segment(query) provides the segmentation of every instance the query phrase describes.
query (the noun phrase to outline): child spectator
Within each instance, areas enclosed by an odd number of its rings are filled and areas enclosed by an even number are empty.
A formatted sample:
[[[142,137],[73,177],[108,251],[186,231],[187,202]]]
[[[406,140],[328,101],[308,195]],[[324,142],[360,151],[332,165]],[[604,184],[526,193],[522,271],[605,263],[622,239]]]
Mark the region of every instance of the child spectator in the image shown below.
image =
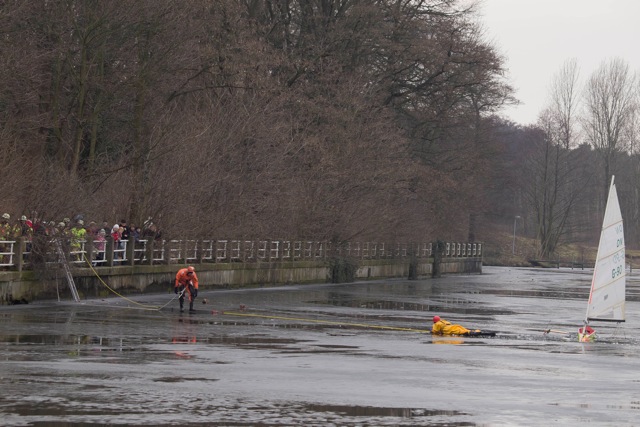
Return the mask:
[[[94,247],[96,251],[96,256],[92,266],[97,266],[100,262],[105,260],[106,238],[106,233],[104,229],[100,229],[97,234],[94,240]]]

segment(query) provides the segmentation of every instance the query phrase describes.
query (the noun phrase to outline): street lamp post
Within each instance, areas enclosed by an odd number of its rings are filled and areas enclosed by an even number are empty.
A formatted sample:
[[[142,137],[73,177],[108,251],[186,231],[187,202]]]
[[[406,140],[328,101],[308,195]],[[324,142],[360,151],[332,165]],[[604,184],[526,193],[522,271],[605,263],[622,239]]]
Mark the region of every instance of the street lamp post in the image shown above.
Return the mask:
[[[512,254],[515,254],[515,244],[516,230],[517,220],[521,218],[520,216],[516,215],[514,218],[514,222],[513,237],[512,250]]]

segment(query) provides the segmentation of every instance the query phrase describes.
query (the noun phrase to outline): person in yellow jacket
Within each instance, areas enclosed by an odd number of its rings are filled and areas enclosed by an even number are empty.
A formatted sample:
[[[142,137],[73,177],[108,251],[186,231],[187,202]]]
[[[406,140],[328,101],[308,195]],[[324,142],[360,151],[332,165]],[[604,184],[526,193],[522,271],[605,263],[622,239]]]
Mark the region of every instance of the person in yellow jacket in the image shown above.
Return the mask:
[[[433,319],[432,334],[439,335],[460,336],[469,335],[470,330],[460,325],[455,324],[451,324],[449,321],[442,319],[438,316],[434,316]]]
[[[15,236],[15,229],[9,224],[10,216],[8,213],[4,213],[0,219],[0,240],[12,240]]]
[[[15,235],[15,231],[11,225],[9,224],[10,216],[8,213],[4,213],[0,219],[0,241],[9,241],[13,240]],[[0,263],[8,265],[10,261],[10,253],[12,252],[12,248],[11,244],[4,244],[0,244],[0,253],[4,253],[0,257]]]
[[[174,292],[179,295],[180,311],[183,311],[184,296],[187,295],[190,305],[189,311],[193,313],[195,310],[193,307],[193,303],[198,294],[198,279],[193,266],[188,266],[190,267],[180,269],[176,275],[174,287]]]
[[[71,251],[74,255],[74,259],[78,261],[82,260],[84,251],[83,250],[83,245],[85,242],[86,235],[86,231],[83,220],[78,220],[75,226],[70,230],[71,238]]]
[[[497,333],[492,331],[483,331],[478,329],[470,330],[460,325],[452,324],[449,321],[442,319],[437,315],[433,317],[433,325],[431,331],[433,335],[452,336],[486,337],[495,337]]]

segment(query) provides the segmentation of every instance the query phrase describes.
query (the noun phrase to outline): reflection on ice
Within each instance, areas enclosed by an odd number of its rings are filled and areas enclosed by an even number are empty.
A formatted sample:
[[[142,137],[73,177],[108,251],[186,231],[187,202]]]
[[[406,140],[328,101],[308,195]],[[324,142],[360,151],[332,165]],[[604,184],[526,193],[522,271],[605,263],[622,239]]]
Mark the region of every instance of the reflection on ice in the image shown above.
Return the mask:
[[[373,407],[362,406],[332,405],[309,404],[301,408],[306,411],[326,413],[330,412],[353,417],[397,417],[402,419],[399,424],[407,423],[411,419],[415,419],[423,417],[446,416],[464,415],[464,412],[452,410],[433,410],[418,408]]]
[[[595,325],[601,340],[594,343],[578,343],[575,335],[584,315],[584,299],[588,294],[590,274],[582,271],[498,268],[485,267],[483,275],[443,277],[439,279],[383,281],[336,285],[311,285],[264,289],[202,291],[210,305],[194,314],[181,314],[173,307],[159,312],[139,311],[114,298],[92,303],[46,303],[0,308],[0,375],[3,386],[0,416],[4,425],[60,424],[233,425],[529,425],[608,425],[614,419],[617,426],[635,426],[637,415],[637,382],[630,377],[640,364],[640,341],[632,334],[640,325],[639,287],[637,277],[628,282],[627,322],[617,330],[615,325]],[[434,314],[474,328],[499,332],[492,338],[432,337],[428,332]],[[174,295],[144,295],[149,304],[163,305]]]

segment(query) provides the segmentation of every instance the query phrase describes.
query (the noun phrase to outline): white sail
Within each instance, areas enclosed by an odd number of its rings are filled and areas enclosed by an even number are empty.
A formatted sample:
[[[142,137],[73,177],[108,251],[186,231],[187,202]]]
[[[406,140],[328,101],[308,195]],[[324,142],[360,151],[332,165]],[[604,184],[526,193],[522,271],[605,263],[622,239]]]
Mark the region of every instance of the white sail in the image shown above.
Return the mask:
[[[596,259],[586,317],[586,323],[590,320],[601,320],[621,322],[625,320],[625,276],[626,272],[625,263],[625,249],[623,223],[613,175],[612,177]]]

